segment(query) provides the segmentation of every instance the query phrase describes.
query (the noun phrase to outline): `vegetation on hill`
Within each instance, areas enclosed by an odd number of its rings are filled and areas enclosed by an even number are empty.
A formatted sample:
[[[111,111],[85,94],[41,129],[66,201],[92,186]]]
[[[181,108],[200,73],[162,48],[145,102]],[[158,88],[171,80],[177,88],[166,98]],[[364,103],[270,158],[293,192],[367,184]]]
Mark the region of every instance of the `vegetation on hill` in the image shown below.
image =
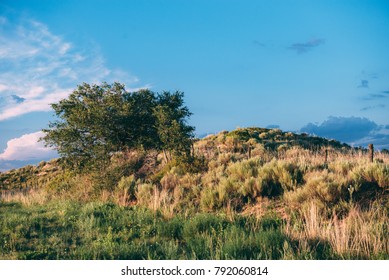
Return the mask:
[[[339,148],[328,146],[309,150],[297,145],[284,148],[280,142],[271,143],[270,137],[261,142],[252,143],[250,155],[244,139],[230,137],[245,132],[245,128],[231,132],[224,132],[196,141],[193,148],[197,160],[192,165],[175,159],[165,163],[163,153],[150,155],[137,150],[126,156],[116,154],[102,178],[100,174],[92,173],[78,174],[62,168],[58,160],[43,162],[37,166],[29,166],[1,174],[1,258],[54,259],[122,259],[128,258],[177,259],[244,259],[251,258],[291,259],[388,258],[388,221],[389,157],[376,151],[374,163],[370,163],[364,150],[355,151],[345,146]],[[273,135],[274,131],[251,128],[247,131],[257,130]],[[330,152],[325,163],[325,149]],[[303,136],[309,144],[309,136]]]
[[[84,83],[77,88],[68,98],[51,105],[59,120],[49,124],[49,129],[44,129],[45,135],[43,139],[47,146],[55,147],[62,158],[61,163],[68,165],[74,170],[80,171],[101,170],[105,168],[114,153],[120,152],[124,153],[130,150],[139,150],[148,151],[152,150],[163,151],[165,155],[170,154],[180,155],[189,153],[194,128],[186,123],[188,118],[191,114],[187,107],[183,105],[183,93],[179,92],[172,93],[166,92],[159,94],[146,90],[141,90],[137,92],[127,92],[124,85],[117,83],[110,85],[105,83],[101,85],[91,85]]]
[[[200,139],[192,139],[190,134],[180,134],[186,142],[184,152],[176,146],[162,128],[157,137],[158,146],[124,145],[104,154],[103,168],[88,168],[82,172],[77,169],[70,169],[64,162],[66,157],[0,174],[0,259],[389,259],[389,154],[375,151],[373,163],[364,149],[355,149],[336,141],[273,129],[253,128],[242,128],[230,132],[226,131]],[[156,95],[149,92],[147,96],[154,96],[157,104],[161,98],[178,98],[177,108],[183,108],[182,95]],[[183,120],[190,114],[187,110],[179,119]],[[60,131],[63,124],[51,128]],[[154,127],[157,131],[161,122],[157,121]],[[152,109],[153,114],[160,112]]]

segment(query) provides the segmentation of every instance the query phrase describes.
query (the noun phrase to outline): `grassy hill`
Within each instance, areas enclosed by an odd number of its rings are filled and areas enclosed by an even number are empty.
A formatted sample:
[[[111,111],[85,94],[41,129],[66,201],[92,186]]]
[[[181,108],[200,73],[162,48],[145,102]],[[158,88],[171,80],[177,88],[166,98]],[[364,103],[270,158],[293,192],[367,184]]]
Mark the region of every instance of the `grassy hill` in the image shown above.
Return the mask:
[[[297,147],[314,151],[329,149],[345,152],[351,151],[351,147],[346,144],[343,144],[335,140],[329,140],[324,138],[311,136],[304,134],[297,134],[289,132],[284,132],[278,129],[254,128],[244,128],[235,130],[230,132],[224,131],[216,135],[209,135],[202,139],[197,139],[194,145],[197,155],[202,156],[206,156],[208,159],[216,153],[223,153],[234,152],[238,154],[248,153],[255,149],[254,154],[259,149],[263,149],[270,153],[271,156],[276,156],[281,152],[293,147]],[[60,165],[60,159],[54,159],[50,161],[43,161],[37,165],[30,165],[17,169],[13,169],[6,172],[0,173],[0,190],[23,189],[35,188],[43,185],[52,178],[58,175],[63,171]],[[364,151],[359,148],[353,151]]]
[[[191,162],[174,159],[166,161],[164,155],[155,151],[150,152],[134,151],[112,155],[110,166],[85,174],[78,174],[62,168],[58,159],[0,174],[0,258],[57,259],[294,259],[389,259],[388,219],[389,201],[389,154],[376,152],[372,163],[365,149],[356,149],[336,141],[273,129],[253,128],[241,128],[230,132],[226,131],[197,140],[193,144]]]

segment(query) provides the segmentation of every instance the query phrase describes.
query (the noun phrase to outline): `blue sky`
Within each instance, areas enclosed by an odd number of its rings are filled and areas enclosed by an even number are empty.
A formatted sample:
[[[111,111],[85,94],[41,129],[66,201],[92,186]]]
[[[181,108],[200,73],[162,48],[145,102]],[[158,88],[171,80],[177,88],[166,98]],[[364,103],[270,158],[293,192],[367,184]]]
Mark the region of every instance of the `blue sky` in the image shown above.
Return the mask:
[[[372,142],[379,148],[389,148],[389,1],[294,1],[204,0],[189,1],[177,0],[119,1],[87,0],[50,1],[46,0],[34,1],[2,0],[0,4],[0,171],[57,156],[54,152],[46,149],[36,142],[52,117],[49,104],[64,98],[81,82],[95,83],[119,81],[126,84],[129,90],[149,88],[155,91],[170,90],[184,91],[186,104],[193,113],[189,123],[195,126],[198,135],[249,126],[276,126],[288,131],[305,132],[336,139],[358,146]]]

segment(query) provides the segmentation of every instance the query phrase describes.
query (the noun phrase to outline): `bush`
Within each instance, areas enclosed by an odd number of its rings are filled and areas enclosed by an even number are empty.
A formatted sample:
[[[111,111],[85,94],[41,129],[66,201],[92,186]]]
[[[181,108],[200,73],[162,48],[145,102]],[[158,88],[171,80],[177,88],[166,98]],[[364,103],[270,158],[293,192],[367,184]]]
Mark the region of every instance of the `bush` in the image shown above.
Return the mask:
[[[368,204],[372,201],[380,197],[379,195],[389,190],[389,165],[381,163],[371,163],[364,166],[359,166],[353,169],[350,176],[352,181],[352,185],[353,189],[352,198],[357,202],[361,202],[361,204]]]
[[[290,203],[297,207],[306,201],[315,200],[319,200],[322,204],[327,205],[333,205],[338,202],[342,200],[348,199],[349,195],[348,188],[350,186],[350,182],[344,177],[338,174],[330,173],[326,170],[322,171],[317,171],[311,172],[306,174],[305,178],[306,182],[302,187],[295,190],[289,192],[285,195],[285,199]]]
[[[232,163],[227,167],[225,176],[218,172],[217,180],[213,180],[207,173],[203,179],[204,186],[201,197],[201,204],[204,210],[212,210],[229,207],[235,210],[240,211],[249,202],[255,202],[259,196],[272,197],[280,196],[285,191],[296,189],[303,181],[303,174],[296,164],[280,161],[272,161],[263,165],[261,161],[256,158],[248,159],[240,162]],[[217,173],[209,173],[214,175]]]
[[[350,171],[357,165],[357,162],[347,161],[341,160],[343,161],[336,160],[338,161],[330,162],[328,165],[328,170],[332,172],[343,176],[347,176]]]
[[[178,163],[179,165],[182,169],[183,173],[199,173],[206,172],[208,169],[208,162],[204,156],[182,156],[178,158]]]
[[[297,188],[303,181],[303,174],[297,165],[283,161],[272,160],[271,162],[266,164],[258,170],[258,178],[259,182],[258,185],[260,189],[256,191],[262,196],[273,197],[278,196],[284,193],[285,191],[289,191]]]
[[[375,184],[383,190],[389,190],[389,165],[381,163],[373,163],[366,166],[360,166],[355,168],[352,172],[352,177],[356,184],[362,185],[367,184]]]
[[[258,169],[261,165],[261,162],[257,159],[251,159],[247,160],[243,160],[243,161],[231,164],[227,167],[227,173],[229,177],[233,180],[238,181],[243,181],[247,178],[252,177],[257,177],[258,175]]]
[[[77,181],[74,179],[76,175],[68,171],[64,171],[64,172],[58,174],[48,181],[48,182],[45,186],[45,190],[51,193],[56,194],[64,193],[68,192],[77,185]]]

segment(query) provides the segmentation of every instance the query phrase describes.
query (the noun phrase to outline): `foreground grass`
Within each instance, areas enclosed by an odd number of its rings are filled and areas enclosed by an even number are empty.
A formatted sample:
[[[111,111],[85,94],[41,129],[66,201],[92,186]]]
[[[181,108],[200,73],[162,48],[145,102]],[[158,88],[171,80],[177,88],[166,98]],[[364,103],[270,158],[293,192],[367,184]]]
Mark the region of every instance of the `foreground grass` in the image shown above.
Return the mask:
[[[289,242],[287,238],[280,230],[280,221],[276,219],[258,221],[247,218],[238,218],[233,221],[228,221],[225,217],[208,214],[199,214],[187,219],[181,216],[166,220],[160,215],[149,210],[126,207],[120,207],[112,203],[91,202],[84,205],[74,202],[54,202],[44,206],[23,206],[17,203],[1,203],[0,238],[0,259],[7,259],[232,259],[251,259],[255,258],[266,259],[277,259],[282,258],[282,247],[285,242]]]
[[[143,208],[119,206],[113,203],[94,202],[84,203],[68,201],[53,201],[45,205],[25,205],[13,202],[0,202],[0,259],[328,259],[357,258],[388,259],[388,252],[378,250],[377,254],[371,255],[352,254],[351,250],[342,255],[338,253],[334,245],[316,235],[298,236],[297,224],[293,230],[275,215],[267,215],[260,219],[236,215],[232,218],[222,214],[197,213],[190,217],[178,215],[172,218],[164,218],[161,214]],[[287,231],[293,231],[294,236]]]

